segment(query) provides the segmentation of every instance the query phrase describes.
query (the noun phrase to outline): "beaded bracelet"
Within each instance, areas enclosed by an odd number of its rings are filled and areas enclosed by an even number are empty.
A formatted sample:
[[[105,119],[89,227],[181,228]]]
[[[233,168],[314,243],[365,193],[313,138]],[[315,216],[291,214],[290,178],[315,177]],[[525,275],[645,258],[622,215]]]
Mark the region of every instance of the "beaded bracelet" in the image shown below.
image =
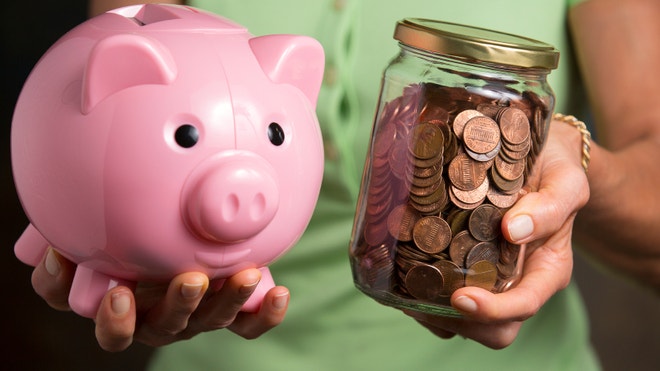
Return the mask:
[[[553,115],[553,119],[570,125],[578,129],[581,134],[582,140],[582,158],[581,163],[585,173],[587,173],[590,160],[591,134],[584,123],[571,115],[564,115],[560,113],[556,113]]]

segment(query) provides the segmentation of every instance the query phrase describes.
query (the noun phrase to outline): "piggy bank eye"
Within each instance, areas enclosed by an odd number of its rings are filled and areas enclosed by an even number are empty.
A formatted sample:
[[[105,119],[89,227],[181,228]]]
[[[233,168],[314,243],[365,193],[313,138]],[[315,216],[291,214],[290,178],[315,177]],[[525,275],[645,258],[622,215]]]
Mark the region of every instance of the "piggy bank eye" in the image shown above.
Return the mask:
[[[193,146],[198,142],[199,138],[199,133],[197,129],[193,126],[188,124],[184,124],[177,129],[175,133],[175,140],[178,145],[184,148],[189,148]]]
[[[285,135],[283,130],[281,126],[274,122],[269,125],[268,130],[268,136],[271,143],[276,146],[280,146],[284,141],[285,139]]]

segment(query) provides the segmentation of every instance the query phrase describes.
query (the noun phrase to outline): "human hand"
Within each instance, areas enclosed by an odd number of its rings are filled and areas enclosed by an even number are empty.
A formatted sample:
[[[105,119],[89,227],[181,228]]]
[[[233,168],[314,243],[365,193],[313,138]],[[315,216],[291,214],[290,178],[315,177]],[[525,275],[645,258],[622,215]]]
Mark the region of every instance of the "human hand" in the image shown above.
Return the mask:
[[[289,292],[287,288],[278,285],[268,291],[258,312],[254,313],[240,312],[241,307],[254,291],[261,278],[261,272],[257,269],[246,269],[227,279],[218,291],[209,290],[209,280],[205,274],[194,272],[183,273],[173,278],[169,283],[159,284],[139,283],[134,293],[128,287],[117,286],[107,292],[101,303],[95,319],[96,327],[95,332],[98,343],[104,350],[114,352],[125,350],[135,341],[152,346],[162,346],[181,340],[189,339],[202,332],[225,328],[247,339],[256,338],[282,322],[288,306]],[[32,285],[36,292],[52,307],[59,310],[69,310],[68,295],[76,265],[49,248],[44,258],[35,268],[32,275]]]
[[[516,286],[505,292],[497,294],[475,287],[465,287],[454,292],[450,303],[462,314],[462,318],[443,317],[406,310],[405,313],[414,318],[433,333],[442,338],[450,338],[457,334],[474,340],[491,348],[498,349],[506,347],[514,341],[523,322],[534,315],[552,295],[566,287],[570,281],[573,263],[571,239],[573,224],[577,211],[586,204],[589,198],[589,188],[584,170],[580,163],[581,138],[576,129],[564,123],[553,121],[546,144],[528,181],[531,191],[521,198],[503,217],[502,230],[506,239],[514,243],[527,245],[522,278]]]

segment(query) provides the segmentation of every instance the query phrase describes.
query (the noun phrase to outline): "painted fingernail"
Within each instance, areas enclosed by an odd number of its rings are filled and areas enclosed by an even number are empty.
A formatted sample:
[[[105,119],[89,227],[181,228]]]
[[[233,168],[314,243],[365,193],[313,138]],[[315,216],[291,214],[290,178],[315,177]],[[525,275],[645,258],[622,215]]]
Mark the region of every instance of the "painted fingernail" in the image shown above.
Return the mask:
[[[273,304],[274,308],[280,310],[286,307],[287,304],[289,299],[289,294],[288,292],[286,293],[280,294],[274,297],[273,302]]]
[[[533,221],[531,217],[527,215],[521,215],[514,218],[509,222],[508,227],[509,233],[514,241],[518,241],[528,237],[532,234],[534,230],[534,226]]]
[[[477,308],[477,303],[472,299],[466,296],[460,296],[454,300],[453,304],[456,309],[465,313],[473,313],[477,311],[478,307]]]
[[[183,283],[181,286],[181,295],[185,298],[195,298],[201,293],[203,286],[203,284],[199,283]]]
[[[57,276],[60,272],[60,264],[52,249],[49,249],[45,260],[45,267],[48,273],[52,275],[53,276]]]
[[[124,315],[129,311],[130,307],[130,298],[126,293],[122,292],[113,293],[111,297],[111,309],[115,315]]]

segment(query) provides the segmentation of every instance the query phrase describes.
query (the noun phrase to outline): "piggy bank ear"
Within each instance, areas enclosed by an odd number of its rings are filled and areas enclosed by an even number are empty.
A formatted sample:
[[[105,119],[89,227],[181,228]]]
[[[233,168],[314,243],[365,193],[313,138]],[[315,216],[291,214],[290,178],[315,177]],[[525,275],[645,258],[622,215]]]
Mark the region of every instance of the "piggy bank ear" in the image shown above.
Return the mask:
[[[134,86],[149,84],[170,84],[176,76],[176,67],[170,52],[156,41],[142,36],[127,34],[110,36],[102,40],[94,46],[89,56],[83,78],[82,101],[82,114],[87,114],[102,100],[124,89]]]
[[[300,89],[309,99],[315,107],[323,76],[324,64],[324,51],[319,42],[312,38],[304,36],[286,35],[267,35],[249,39],[250,46],[261,67],[273,82],[290,84]]]

